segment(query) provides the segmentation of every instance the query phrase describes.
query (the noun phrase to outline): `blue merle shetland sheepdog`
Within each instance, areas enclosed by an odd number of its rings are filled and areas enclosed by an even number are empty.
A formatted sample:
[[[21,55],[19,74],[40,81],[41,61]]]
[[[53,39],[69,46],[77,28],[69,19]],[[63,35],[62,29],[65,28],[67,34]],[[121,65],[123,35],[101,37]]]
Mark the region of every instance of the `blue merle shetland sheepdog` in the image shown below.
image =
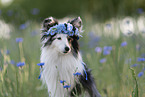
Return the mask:
[[[95,82],[92,76],[90,71],[85,64],[82,59],[81,55],[79,51],[79,47],[78,40],[81,35],[80,34],[82,26],[82,21],[80,17],[70,20],[66,23],[60,24],[58,22],[55,18],[51,17],[48,17],[50,18],[46,18],[43,22],[42,29],[42,35],[41,40],[43,45],[41,51],[42,49],[41,56],[41,62],[45,63],[41,76],[41,78],[42,82],[46,84],[49,93],[49,97],[101,97],[99,93],[96,88]]]

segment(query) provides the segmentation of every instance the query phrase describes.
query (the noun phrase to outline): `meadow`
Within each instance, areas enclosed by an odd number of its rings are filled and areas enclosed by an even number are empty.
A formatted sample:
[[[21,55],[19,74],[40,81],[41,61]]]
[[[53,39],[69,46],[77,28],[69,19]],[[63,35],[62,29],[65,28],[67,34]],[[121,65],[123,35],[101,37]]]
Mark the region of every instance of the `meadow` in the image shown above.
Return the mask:
[[[101,23],[97,22],[94,24],[90,25],[85,22],[84,25],[84,31],[82,34],[83,37],[79,39],[81,52],[84,61],[88,66],[88,67],[92,69],[92,73],[95,78],[96,83],[99,91],[103,97],[145,97],[145,81],[144,83],[145,78],[144,74],[145,70],[145,29],[139,31],[139,27],[137,25],[137,19],[128,18],[127,20],[123,19],[123,20],[116,19],[116,21],[112,20],[105,22]],[[46,97],[48,96],[46,87],[42,85],[41,79],[38,79],[40,73],[38,64],[36,63],[40,63],[40,59],[41,45],[40,39],[41,35],[40,36],[41,23],[33,21],[28,21],[25,23],[20,25],[16,25],[11,28],[11,33],[5,33],[1,32],[0,43],[0,97]],[[120,21],[124,21],[122,20],[126,21],[124,23],[120,24]],[[125,25],[126,28],[119,27]],[[144,20],[141,21],[145,24]]]

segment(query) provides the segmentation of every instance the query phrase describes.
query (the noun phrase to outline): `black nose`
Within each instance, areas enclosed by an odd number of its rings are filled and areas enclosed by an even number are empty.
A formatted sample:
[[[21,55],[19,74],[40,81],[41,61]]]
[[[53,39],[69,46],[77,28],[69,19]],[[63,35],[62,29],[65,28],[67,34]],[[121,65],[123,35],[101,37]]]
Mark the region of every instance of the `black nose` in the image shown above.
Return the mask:
[[[69,51],[69,47],[65,47],[65,51]]]

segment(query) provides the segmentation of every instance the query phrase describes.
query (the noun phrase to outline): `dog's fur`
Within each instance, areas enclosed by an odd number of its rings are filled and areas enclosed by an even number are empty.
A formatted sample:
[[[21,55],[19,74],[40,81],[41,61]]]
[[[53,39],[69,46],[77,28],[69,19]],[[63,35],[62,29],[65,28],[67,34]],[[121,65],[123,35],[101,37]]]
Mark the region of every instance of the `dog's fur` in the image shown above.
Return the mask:
[[[73,36],[69,36],[66,34],[56,34],[52,36],[48,36],[43,34],[43,31],[42,33],[42,37],[41,39],[43,44],[42,48],[41,57],[41,62],[45,62],[44,69],[42,72],[42,76],[41,78],[42,80],[47,86],[49,94],[50,97],[75,97],[76,95],[79,96],[83,94],[85,94],[85,97],[101,97],[98,91],[97,91],[95,83],[93,78],[91,74],[89,69],[87,69],[87,66],[83,63],[82,58],[79,51],[78,36],[74,35]],[[59,24],[57,23],[59,22],[55,19],[51,17],[50,18],[46,18],[43,22],[43,26],[42,30],[46,31],[48,30],[55,25]],[[67,21],[71,24],[75,27],[76,27],[80,30],[81,30],[82,22],[80,18],[81,17],[79,17],[69,21]],[[60,80],[64,80],[66,81],[64,84],[65,85],[71,85],[71,87],[67,89],[65,88],[63,88],[63,84],[61,83],[60,84]],[[76,72],[82,73],[80,74],[82,75],[76,76],[72,75]],[[87,81],[86,79],[87,77]]]

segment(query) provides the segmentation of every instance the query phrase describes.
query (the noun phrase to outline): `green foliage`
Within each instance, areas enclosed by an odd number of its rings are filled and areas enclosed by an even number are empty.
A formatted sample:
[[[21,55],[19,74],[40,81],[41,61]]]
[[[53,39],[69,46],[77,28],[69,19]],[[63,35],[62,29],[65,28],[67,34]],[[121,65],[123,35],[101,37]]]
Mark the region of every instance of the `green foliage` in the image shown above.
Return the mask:
[[[135,87],[133,91],[132,92],[132,97],[139,97],[138,89],[138,85],[136,75],[134,69],[130,68],[130,69],[132,73],[133,78],[135,82]]]
[[[80,1],[76,0],[13,0],[13,2],[8,6],[2,6],[4,5],[0,4],[0,10],[2,10],[2,12],[0,16],[9,22],[14,20],[19,19],[19,21],[23,22],[28,19],[40,21],[44,18],[48,17],[49,16],[53,16],[57,18],[62,18],[66,16],[73,15],[79,16],[80,15],[87,15],[84,17],[89,17],[97,19],[99,21],[103,21],[110,18],[118,16],[128,16],[136,15],[138,14],[137,9],[140,8],[145,9],[145,6],[143,5],[145,2],[144,0],[78,0]],[[31,13],[34,8],[38,8],[39,10],[39,14],[34,15]],[[13,11],[13,15],[12,16],[8,16],[9,11]]]

